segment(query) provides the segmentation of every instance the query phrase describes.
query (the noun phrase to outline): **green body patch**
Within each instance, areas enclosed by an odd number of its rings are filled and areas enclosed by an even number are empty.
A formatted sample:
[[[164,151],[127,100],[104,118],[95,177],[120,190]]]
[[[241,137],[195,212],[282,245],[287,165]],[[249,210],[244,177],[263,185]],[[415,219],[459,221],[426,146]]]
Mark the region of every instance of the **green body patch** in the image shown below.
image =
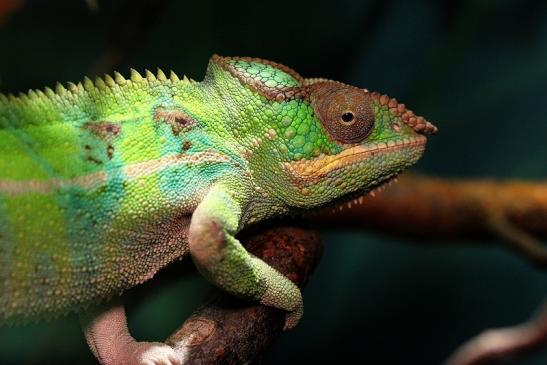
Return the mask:
[[[159,269],[190,252],[199,271],[218,286],[234,294],[290,311],[286,326],[293,326],[302,314],[301,295],[295,285],[259,259],[250,256],[235,237],[240,230],[257,221],[303,209],[311,209],[361,195],[392,178],[420,157],[425,147],[425,133],[434,132],[435,127],[386,96],[323,79],[305,79],[286,66],[262,59],[212,57],[203,83],[147,72],[145,78],[133,70],[128,80],[118,75],[57,88],[31,92],[18,97],[0,95],[0,322],[15,322],[53,316],[105,300],[151,278]]]

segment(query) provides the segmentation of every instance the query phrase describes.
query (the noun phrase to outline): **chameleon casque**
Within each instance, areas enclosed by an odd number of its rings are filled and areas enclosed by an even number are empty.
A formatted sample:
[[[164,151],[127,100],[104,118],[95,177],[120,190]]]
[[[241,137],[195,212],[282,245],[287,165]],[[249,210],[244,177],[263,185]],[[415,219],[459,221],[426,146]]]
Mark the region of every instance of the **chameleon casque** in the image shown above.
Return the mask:
[[[426,134],[436,132],[436,127],[388,96],[325,79],[305,79],[286,66],[255,58],[228,58],[213,55],[202,83],[158,71],[156,75],[147,71],[144,77],[132,69],[129,80],[118,74],[74,84],[13,96],[0,95],[0,323],[17,323],[52,317],[72,311],[81,312],[91,304],[97,304],[153,277],[163,267],[189,253],[199,271],[213,284],[237,296],[287,310],[286,329],[295,326],[303,312],[301,292],[291,281],[245,250],[235,236],[242,228],[266,219],[354,199],[383,184],[420,158],[426,145]],[[165,345],[141,343],[141,347],[123,360],[129,363],[180,363]],[[86,335],[95,354],[103,364],[113,362],[100,353],[91,325]]]

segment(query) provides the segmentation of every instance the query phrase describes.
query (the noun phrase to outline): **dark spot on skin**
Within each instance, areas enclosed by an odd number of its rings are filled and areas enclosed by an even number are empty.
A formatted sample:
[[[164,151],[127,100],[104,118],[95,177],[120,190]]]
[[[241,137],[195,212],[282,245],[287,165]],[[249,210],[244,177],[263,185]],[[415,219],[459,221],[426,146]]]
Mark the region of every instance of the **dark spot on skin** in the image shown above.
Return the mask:
[[[90,121],[83,124],[82,128],[86,130],[98,139],[106,143],[106,155],[110,161],[113,157],[114,151],[115,150],[113,140],[121,134],[121,127],[119,124],[107,121]],[[85,160],[98,164],[102,164],[103,162],[97,158],[93,156],[88,155]],[[93,148],[90,144],[85,144],[84,149],[89,152],[91,152]]]
[[[189,141],[185,141],[182,146],[182,150],[184,151],[188,151],[191,147],[191,142]]]
[[[91,122],[86,122],[83,126],[83,128],[89,131],[93,134],[99,138],[103,140],[110,141],[115,137],[117,137],[121,132],[121,126],[116,123],[105,121],[94,122],[90,121]]]
[[[177,118],[171,126],[172,130],[172,133],[176,136],[178,136],[184,129],[185,124],[183,120]]]
[[[87,161],[92,162],[98,165],[101,165],[102,163],[103,162],[97,159],[92,156],[88,156],[86,159]]]
[[[185,113],[179,110],[170,110],[162,108],[159,108],[155,110],[153,118],[156,123],[164,122],[170,125],[173,135],[178,136],[181,132],[185,132],[194,126],[196,123],[192,118]]]
[[[114,148],[112,144],[109,144],[107,148],[107,155],[110,161],[112,159],[114,151]]]

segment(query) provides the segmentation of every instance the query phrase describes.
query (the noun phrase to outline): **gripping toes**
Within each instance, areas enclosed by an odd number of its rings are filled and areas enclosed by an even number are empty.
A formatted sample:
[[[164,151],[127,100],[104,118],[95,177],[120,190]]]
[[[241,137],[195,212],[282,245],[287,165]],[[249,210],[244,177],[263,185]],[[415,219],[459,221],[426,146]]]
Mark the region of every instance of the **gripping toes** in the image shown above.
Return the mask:
[[[299,322],[303,315],[303,306],[302,302],[301,302],[296,309],[295,309],[287,314],[284,327],[284,330],[288,330],[294,328]]]
[[[300,289],[293,282],[260,259],[253,257],[254,264],[258,269],[261,274],[262,279],[265,290],[260,299],[261,304],[267,305],[283,309],[289,312],[286,317],[284,330],[292,329],[296,326],[303,315],[303,301]]]
[[[150,365],[182,365],[183,361],[173,348],[162,343],[148,342],[137,342],[133,354],[132,358],[128,359],[127,364]]]

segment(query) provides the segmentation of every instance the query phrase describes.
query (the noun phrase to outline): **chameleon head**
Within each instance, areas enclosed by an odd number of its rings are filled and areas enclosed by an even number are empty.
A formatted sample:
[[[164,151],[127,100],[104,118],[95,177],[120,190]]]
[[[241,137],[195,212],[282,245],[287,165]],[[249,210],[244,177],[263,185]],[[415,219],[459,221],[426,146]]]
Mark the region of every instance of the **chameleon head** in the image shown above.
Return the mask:
[[[363,194],[393,178],[405,168],[415,163],[423,154],[427,140],[425,134],[437,133],[437,128],[422,117],[417,116],[393,98],[333,81],[312,79],[305,82],[305,98],[313,109],[313,117],[321,127],[321,133],[328,139],[330,148],[325,149],[317,156],[304,156],[300,160],[285,162],[284,166],[295,186],[300,186],[299,192],[305,196],[310,196],[321,204]]]
[[[422,117],[417,116],[403,104],[387,96],[334,81],[322,79],[305,79],[288,67],[264,60],[247,58],[222,58],[220,64],[242,84],[259,95],[259,100],[254,102],[255,108],[247,108],[250,112],[249,118],[262,123],[265,138],[254,139],[248,145],[248,160],[254,179],[263,191],[292,207],[309,208],[326,204],[364,194],[394,177],[405,168],[413,164],[421,157],[426,145],[426,134],[436,133],[437,128]],[[240,133],[242,142],[247,138]],[[246,95],[242,100],[249,100],[250,96]]]

